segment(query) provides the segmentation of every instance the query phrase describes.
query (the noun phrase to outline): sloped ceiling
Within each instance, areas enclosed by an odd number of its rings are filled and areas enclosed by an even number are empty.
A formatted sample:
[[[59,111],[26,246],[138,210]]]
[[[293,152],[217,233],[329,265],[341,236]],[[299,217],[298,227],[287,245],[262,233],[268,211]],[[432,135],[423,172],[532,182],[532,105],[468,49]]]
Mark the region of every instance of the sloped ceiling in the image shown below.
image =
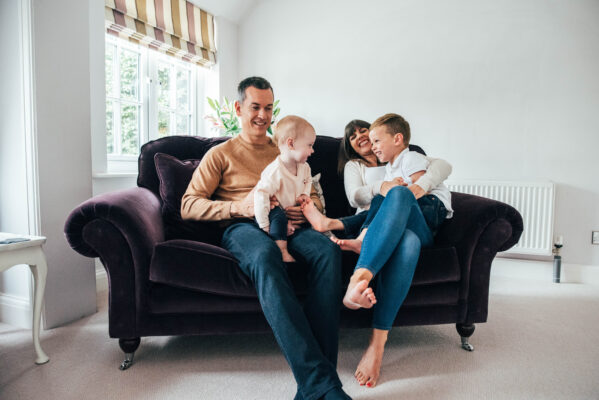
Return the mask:
[[[251,10],[251,9],[257,2],[257,0],[188,0],[192,3],[217,17],[222,17],[238,25],[242,20],[244,15]]]

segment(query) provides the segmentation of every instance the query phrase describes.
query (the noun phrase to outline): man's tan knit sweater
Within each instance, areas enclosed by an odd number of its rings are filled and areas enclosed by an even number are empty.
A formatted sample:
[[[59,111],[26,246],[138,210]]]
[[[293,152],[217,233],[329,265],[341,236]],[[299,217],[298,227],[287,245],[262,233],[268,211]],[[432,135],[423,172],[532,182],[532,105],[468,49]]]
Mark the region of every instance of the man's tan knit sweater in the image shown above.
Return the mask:
[[[182,199],[181,208],[181,214],[183,219],[210,221],[216,221],[232,219],[231,212],[231,201],[242,201],[256,185],[264,168],[278,156],[279,151],[275,144],[269,140],[268,144],[256,145],[244,141],[240,135],[210,149],[202,159],[194,174]],[[322,210],[321,203],[313,187],[311,197],[317,207]]]

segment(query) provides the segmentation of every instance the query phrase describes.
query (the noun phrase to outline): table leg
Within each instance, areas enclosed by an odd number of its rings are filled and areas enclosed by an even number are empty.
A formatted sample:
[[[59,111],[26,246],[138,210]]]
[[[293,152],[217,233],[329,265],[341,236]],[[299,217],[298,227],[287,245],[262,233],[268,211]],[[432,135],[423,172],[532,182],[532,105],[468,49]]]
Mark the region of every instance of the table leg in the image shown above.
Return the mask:
[[[37,259],[37,264],[33,265],[29,265],[34,278],[34,299],[33,322],[33,343],[37,355],[36,364],[42,364],[47,363],[49,359],[42,349],[40,343],[39,338],[41,315],[41,309],[46,282],[47,272],[47,266],[44,254],[40,247]]]

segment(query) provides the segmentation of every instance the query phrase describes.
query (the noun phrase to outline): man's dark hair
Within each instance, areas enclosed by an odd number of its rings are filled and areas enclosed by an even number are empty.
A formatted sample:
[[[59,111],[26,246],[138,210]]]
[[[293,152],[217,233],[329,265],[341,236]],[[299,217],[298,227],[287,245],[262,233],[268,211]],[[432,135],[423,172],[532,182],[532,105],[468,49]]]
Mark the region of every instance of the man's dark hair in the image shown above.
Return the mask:
[[[273,94],[274,99],[274,91],[270,83],[265,79],[261,77],[248,77],[241,81],[238,86],[238,100],[241,104],[246,98],[246,89],[250,87],[254,87],[258,89],[263,90],[270,89]]]

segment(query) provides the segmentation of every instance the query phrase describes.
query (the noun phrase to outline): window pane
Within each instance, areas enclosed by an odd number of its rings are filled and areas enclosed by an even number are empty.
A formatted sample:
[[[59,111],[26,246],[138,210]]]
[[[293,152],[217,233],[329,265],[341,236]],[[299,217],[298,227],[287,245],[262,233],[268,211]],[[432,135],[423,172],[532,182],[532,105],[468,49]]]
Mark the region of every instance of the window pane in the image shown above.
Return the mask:
[[[187,114],[177,114],[176,118],[177,122],[177,125],[176,134],[181,135],[187,135],[190,133],[189,130],[189,115]]]
[[[177,99],[177,110],[183,112],[189,112],[189,71],[181,69],[177,69],[177,94],[176,92]]]
[[[115,45],[106,44],[105,53],[105,73],[106,95],[113,95],[113,90],[114,78],[113,73],[114,53]]]
[[[114,122],[113,101],[106,101],[106,133],[107,149],[107,153],[110,154],[114,153]]]
[[[138,119],[139,111],[137,105],[122,105],[121,112],[121,132],[122,136],[121,141],[121,154],[137,155],[139,146],[138,142],[139,134],[139,117]]]
[[[158,63],[158,84],[159,82],[158,91],[158,106],[165,108],[170,108],[170,69],[168,64]]]
[[[158,133],[159,137],[161,137],[166,136],[170,134],[170,112],[162,110],[159,110],[158,115]]]
[[[138,100],[139,74],[139,57],[137,53],[125,49],[121,49],[120,54],[120,68],[121,90],[121,97],[134,100]]]

